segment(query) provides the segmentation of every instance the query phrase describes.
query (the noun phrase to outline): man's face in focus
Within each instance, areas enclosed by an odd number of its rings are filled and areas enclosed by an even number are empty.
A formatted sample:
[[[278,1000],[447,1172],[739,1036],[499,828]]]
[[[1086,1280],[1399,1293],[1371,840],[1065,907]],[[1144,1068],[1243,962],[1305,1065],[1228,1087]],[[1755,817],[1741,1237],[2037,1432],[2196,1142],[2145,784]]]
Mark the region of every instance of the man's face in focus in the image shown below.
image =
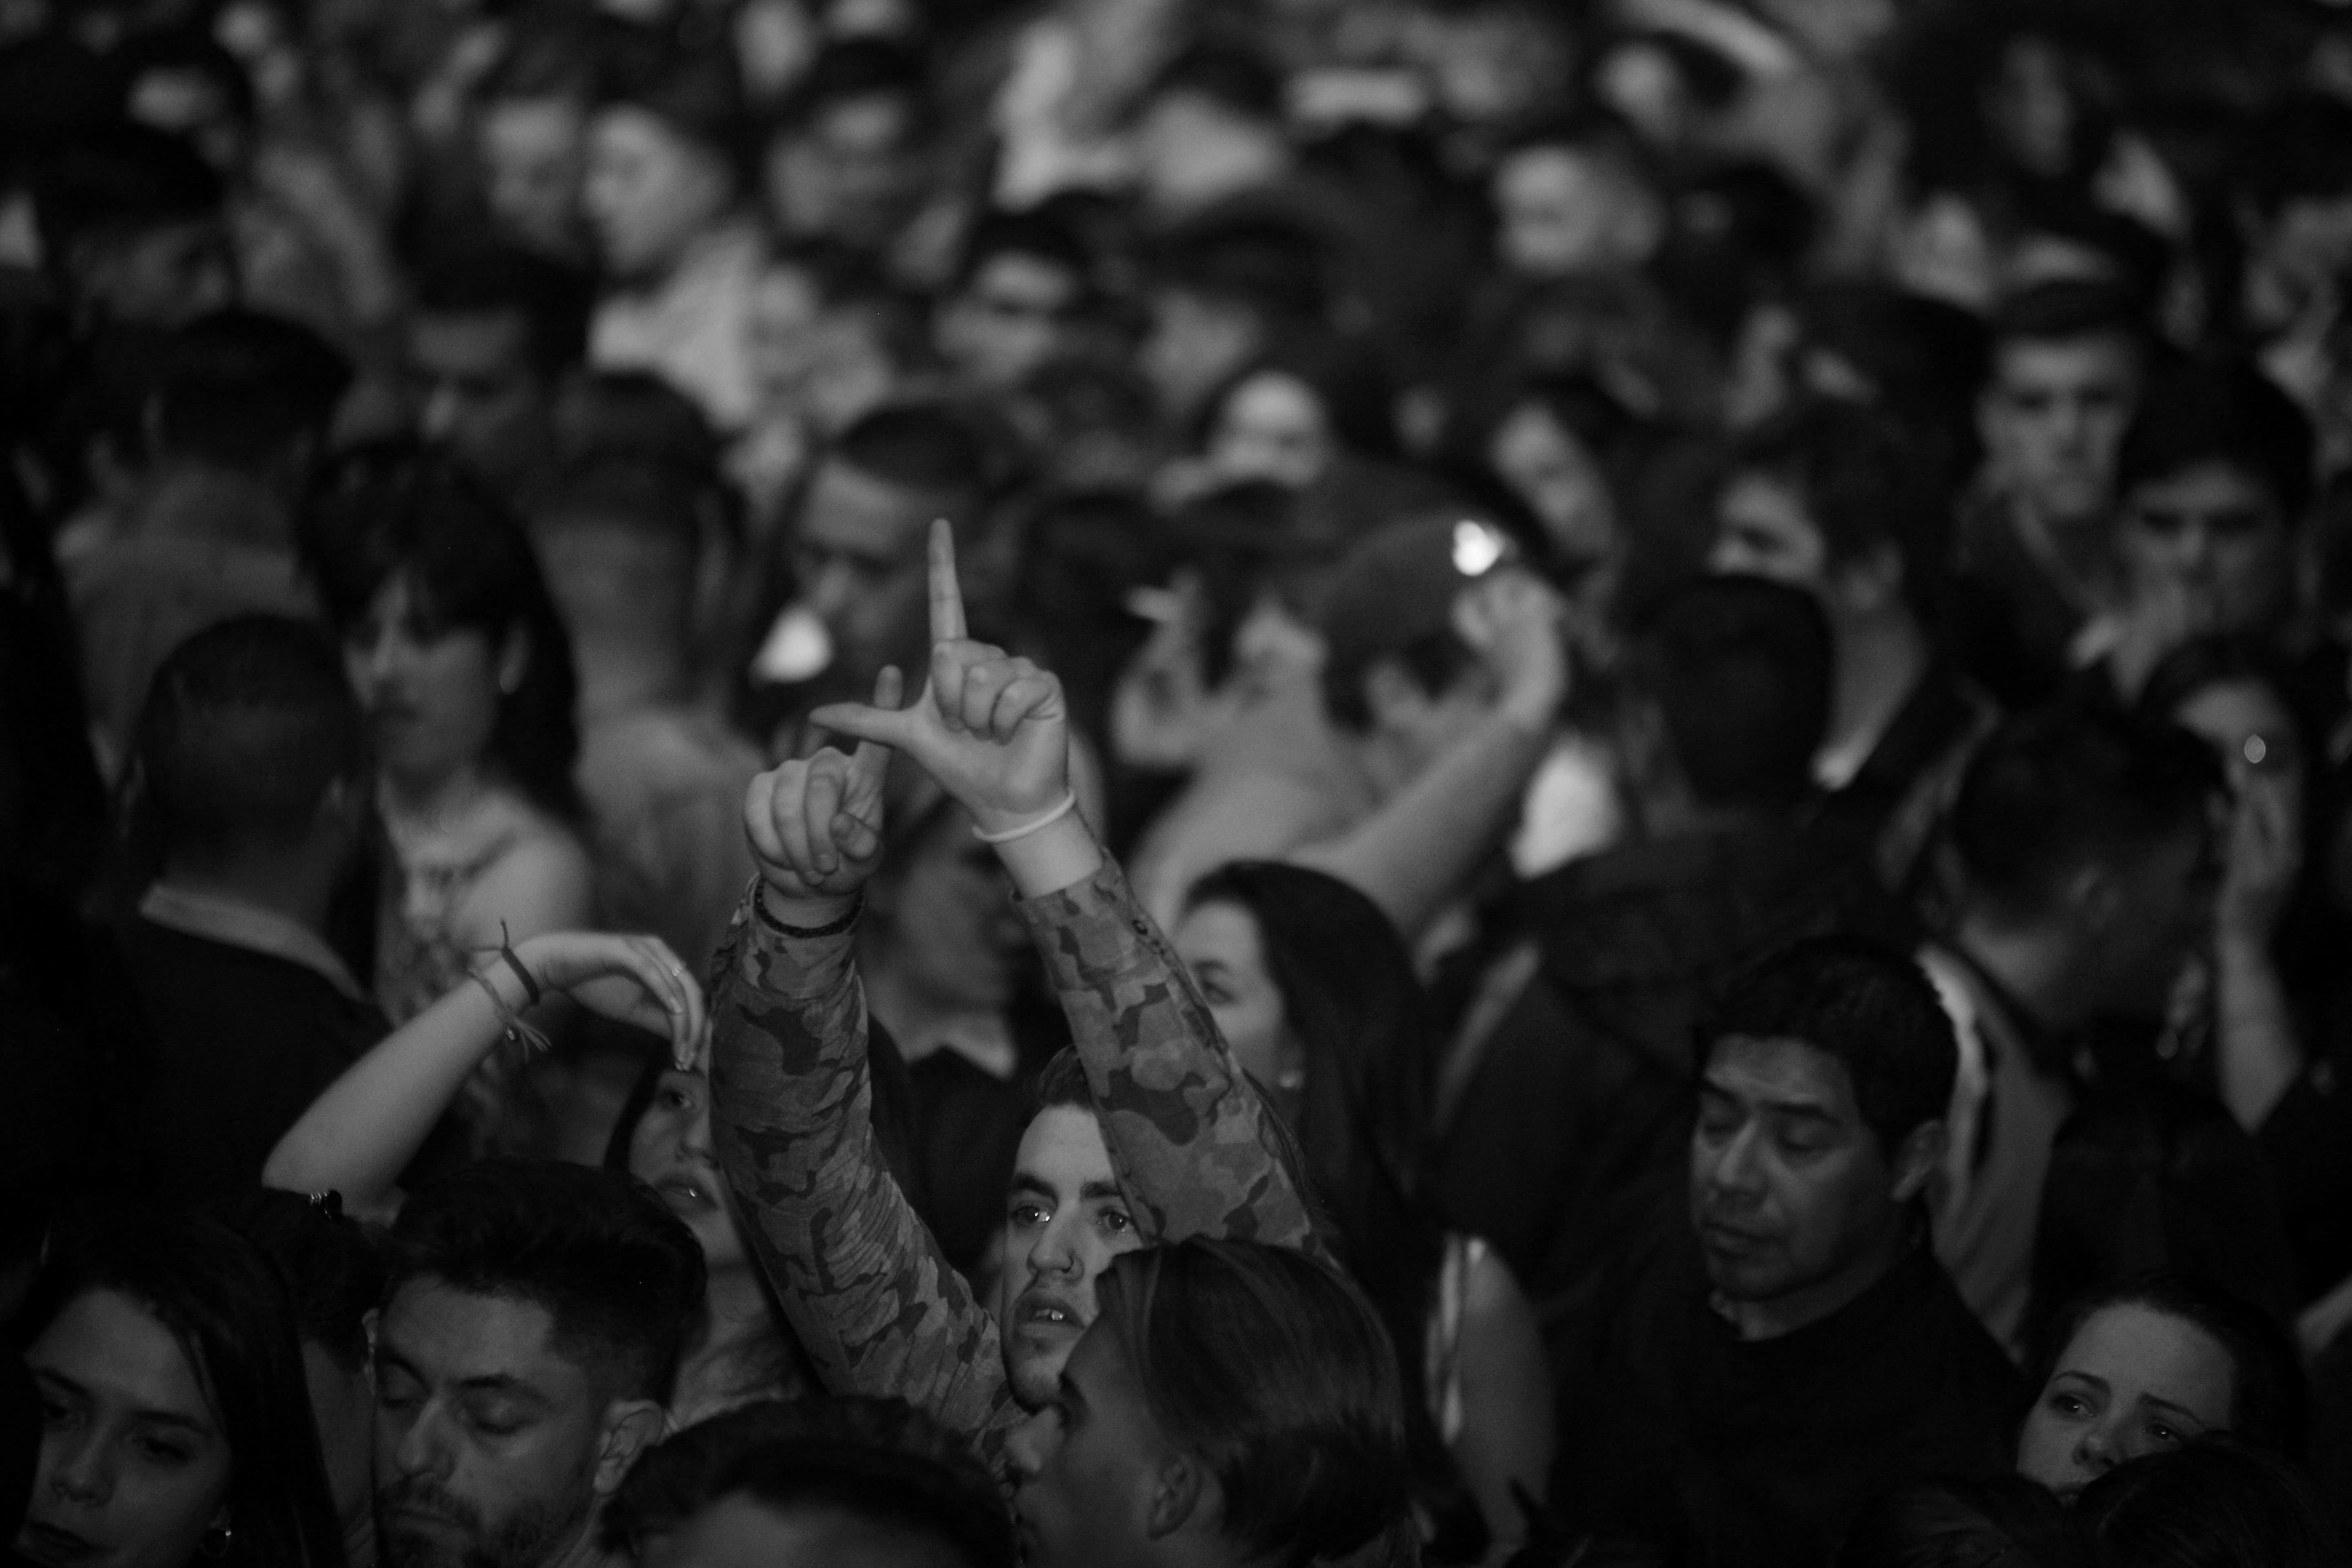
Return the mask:
[[[1863,1120],[1849,1074],[1837,1058],[1799,1040],[1732,1036],[1714,1042],[1702,1077],[1698,1116],[1690,1144],[1690,1209],[1711,1283],[1725,1296],[1743,1304],[1771,1303],[1836,1283],[1869,1264],[1899,1219],[1897,1183],[1877,1136]]]
[[[409,370],[419,434],[428,442],[450,449],[486,479],[500,482],[520,473],[543,455],[551,441],[548,392],[531,359],[528,321],[519,311],[492,311],[446,314],[422,313],[413,319],[408,334]]]
[[[835,642],[836,664],[856,682],[865,684],[886,664],[898,662],[910,681],[920,681],[928,635],[925,539],[930,519],[939,513],[935,501],[835,459],[822,464],[803,501],[792,552],[803,600],[823,621]]]
[[[2267,485],[2223,462],[2209,462],[2134,487],[2119,515],[2116,543],[2128,593],[2135,600],[2174,595],[2183,601],[2189,633],[2267,634],[2285,605],[2294,563],[2291,531]]]
[[[597,1463],[607,1438],[607,1400],[583,1367],[557,1353],[551,1343],[553,1319],[547,1308],[517,1299],[470,1294],[428,1278],[403,1285],[383,1312],[376,1349],[375,1515],[386,1568],[538,1568],[561,1557],[589,1526],[597,1500]]]
[[[2009,342],[1996,349],[1992,378],[1979,404],[1979,426],[1991,472],[2001,485],[2028,500],[2042,515],[2063,522],[2096,517],[2109,505],[2116,452],[2140,391],[2140,357],[2135,345],[2120,334],[2101,334],[2073,340]]]
[[[1143,1246],[1116,1179],[1097,1122],[1090,1110],[1067,1105],[1049,1107],[1034,1118],[1019,1147],[1008,1203],[1006,1247],[996,1312],[1010,1384],[1024,1407],[1038,1410],[1054,1399],[1066,1361],[1097,1315],[1096,1281],[1113,1258]]]
[[[1030,1568],[1084,1568],[1143,1560],[1152,1537],[1155,1497],[1170,1446],[1123,1347],[1107,1326],[1087,1332],[1050,1383],[1048,1399],[1007,1437],[1006,1458],[1017,1479],[1015,1505],[1023,1560]]]

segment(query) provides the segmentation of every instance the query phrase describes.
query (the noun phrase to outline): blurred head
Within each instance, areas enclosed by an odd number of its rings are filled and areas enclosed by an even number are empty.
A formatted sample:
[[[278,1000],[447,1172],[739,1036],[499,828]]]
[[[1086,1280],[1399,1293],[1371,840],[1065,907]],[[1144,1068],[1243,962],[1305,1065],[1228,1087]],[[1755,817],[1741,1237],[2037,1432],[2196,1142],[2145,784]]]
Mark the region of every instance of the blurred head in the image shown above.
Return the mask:
[[[274,1264],[289,1290],[310,1401],[334,1505],[349,1540],[353,1528],[367,1530],[373,1500],[374,1398],[370,1369],[371,1330],[383,1294],[383,1270],[375,1245],[357,1222],[342,1215],[339,1201],[265,1189],[239,1202],[226,1217]]]
[[[616,1122],[603,1162],[606,1169],[623,1171],[649,1187],[694,1235],[710,1274],[751,1268],[751,1254],[733,1216],[730,1191],[712,1138],[710,1086],[706,1072],[677,1069],[665,1059],[649,1064]]]
[[[2063,523],[2098,516],[2111,506],[2116,453],[2138,398],[2147,363],[2146,334],[2129,294],[2109,284],[2054,281],[2022,291],[2004,306],[1994,322],[1990,375],[1979,401],[1978,418],[1990,476],[1997,486],[2021,498],[2043,516]]]
[[[2307,92],[2287,96],[2261,118],[2246,150],[2239,221],[2258,258],[2286,294],[2281,303],[2291,310],[2311,292],[2333,288],[2352,257],[2352,115],[2333,95]]]
[[[378,1399],[374,1500],[382,1552],[390,1568],[539,1568],[576,1549],[640,1452],[656,1440],[685,1333],[701,1301],[706,1268],[693,1237],[645,1186],[621,1173],[551,1162],[486,1161],[425,1185],[409,1197],[392,1233],[389,1284],[373,1352]]]
[[[1331,419],[1315,386],[1299,375],[1271,365],[1245,372],[1215,400],[1203,456],[1221,478],[1230,481],[1265,480],[1301,489],[1325,474],[1339,450]]]
[[[1944,1115],[1958,1062],[1952,1027],[1930,984],[1909,959],[1858,938],[1812,938],[1765,961],[1730,987],[1702,1028],[1698,1116],[1690,1148],[1690,1208],[1711,1282],[1724,1297],[1769,1315],[1759,1321],[1779,1333],[1816,1320],[1860,1295],[1896,1260],[1916,1219],[1915,1205],[1943,1152]]]
[[[26,1359],[47,1413],[31,1510],[15,1549],[44,1567],[180,1568],[198,1556],[252,1568],[340,1568],[343,1551],[305,1390],[303,1361],[283,1286],[266,1258],[218,1222],[189,1215],[121,1215],[60,1235],[23,1321]]]
[[[365,727],[332,641],[313,626],[276,616],[235,616],[200,632],[177,647],[156,670],[134,743],[135,775],[155,824],[165,872],[201,872],[295,858],[313,867],[323,885],[342,867],[364,831],[370,801]]]
[[[2272,1452],[2223,1433],[2119,1468],[2084,1492],[2077,1509],[2101,1562],[2146,1568],[2324,1568],[2344,1562],[2346,1549],[2328,1504],[2304,1469]]]
[[[2127,595],[2137,601],[2173,595],[2185,600],[2193,630],[2237,635],[2273,635],[2291,605],[2296,533],[2308,507],[2314,481],[2314,433],[2306,415],[2251,363],[2192,367],[2152,385],[2123,440],[2118,459],[2116,545]]]
[[[166,346],[151,409],[158,456],[239,469],[290,489],[298,488],[320,449],[352,376],[351,363],[314,332],[296,322],[253,311],[229,309],[195,319],[174,333]]]
[[[1826,732],[1830,710],[1833,646],[1830,627],[1815,598],[1802,590],[1759,577],[1728,575],[1693,579],[1665,595],[1637,628],[1632,673],[1635,696],[1627,714],[1628,745],[1633,774],[1654,810],[1675,799],[1713,809],[1787,811],[1803,801],[1813,788],[1812,760]]]
[[[845,37],[827,44],[810,66],[765,152],[762,191],[774,228],[789,240],[824,236],[867,252],[882,251],[905,218],[909,201],[919,193],[927,142],[932,130],[928,72],[920,55],[904,45],[877,37]]]
[[[1076,1050],[1068,1048],[1051,1059],[1034,1089],[1039,1107],[1018,1147],[1007,1203],[1003,1263],[995,1310],[1010,1387],[1024,1408],[1037,1409],[1050,1402],[1072,1349],[1096,1319],[1097,1281],[1113,1258],[1143,1245],[1109,1158]]]
[[[1381,1322],[1360,1292],[1337,1272],[1297,1251],[1244,1242],[1192,1239],[1118,1260],[1101,1285],[1103,1313],[1059,1376],[1050,1403],[1011,1436],[1007,1454],[1020,1480],[1016,1501],[1024,1561],[1039,1568],[1077,1568],[1078,1564],[1341,1560],[1401,1525],[1409,1507],[1404,1416],[1396,1358]]]
[[[2152,719],[2168,721],[2206,741],[2219,758],[2235,795],[2242,796],[2251,786],[2284,790],[2296,804],[2293,819],[2301,820],[2301,802],[2308,776],[2308,748],[2288,697],[2288,677],[2260,645],[2246,638],[2208,637],[2184,645],[2158,666],[2141,689],[2140,710]]]
[[[2071,980],[2063,992],[2081,1017],[2104,1012],[2159,1017],[2179,968],[2207,936],[2221,870],[2213,826],[2223,777],[2204,742],[2175,726],[2154,724],[2089,705],[2063,704],[2008,721],[1985,740],[1965,773],[1947,826],[1961,881],[1961,923],[2032,933]]]
[[[572,37],[556,29],[542,33],[519,30],[507,55],[484,86],[474,128],[474,147],[492,221],[505,237],[536,251],[557,256],[573,253],[581,239],[586,132],[593,82],[593,65]]]
[[[2231,1431],[2274,1451],[2300,1454],[2304,1407],[2303,1374],[2293,1345],[2281,1329],[2259,1310],[2210,1285],[2176,1276],[2158,1275],[2136,1279],[2071,1303],[2028,1375],[2034,1396],[2019,1431],[2016,1468],[2072,1503],[2089,1483],[2127,1461],[2178,1448],[2210,1432]]]
[[[635,1467],[605,1511],[605,1549],[651,1568],[1013,1568],[1017,1548],[990,1473],[961,1441],[899,1400],[827,1396],[796,1403],[757,1405],[700,1423],[664,1442]]]
[[[1745,438],[1717,503],[1717,533],[1707,563],[1716,572],[1751,574],[1807,590],[1817,597],[1834,626],[1906,613],[1913,562],[1930,563],[1940,555],[1934,531],[1936,508],[1916,479],[1917,458],[1893,423],[1858,404],[1824,399],[1796,405]]]
[[[1570,569],[1605,562],[1623,547],[1622,518],[1608,468],[1608,454],[1634,426],[1634,417],[1603,389],[1584,376],[1534,383],[1509,405],[1485,440],[1484,463],[1535,516],[1558,562]]]
[[[346,669],[371,722],[379,765],[394,779],[422,787],[471,766],[567,819],[578,815],[572,769],[577,752],[576,686],[569,639],[520,524],[480,485],[444,461],[394,447],[352,453],[323,477],[306,521],[306,553],[343,644]]]
[[[985,457],[979,439],[961,417],[942,405],[906,404],[883,406],[851,426],[821,461],[802,502],[792,542],[792,561],[803,600],[823,619],[834,640],[836,659],[854,682],[867,685],[885,664],[897,663],[910,674],[925,668],[929,645],[926,540],[930,521],[944,516],[958,527],[961,540],[977,521],[985,485]]]
[[[1167,65],[1144,102],[1134,129],[1139,187],[1147,207],[1164,220],[1200,213],[1222,201],[1273,184],[1289,166],[1290,152],[1282,117],[1282,80],[1273,68],[1255,54],[1228,46],[1203,43],[1190,47]]]
[[[585,357],[591,295],[588,279],[571,268],[522,249],[488,246],[440,254],[421,269],[407,331],[406,358],[418,432],[426,442],[449,449],[488,481],[506,488],[551,456],[552,405],[561,384]]]
[[[1212,394],[1272,346],[1287,328],[1310,326],[1324,320],[1330,304],[1326,257],[1317,237],[1297,223],[1272,215],[1204,218],[1168,237],[1155,250],[1148,331],[1138,351],[1138,364],[1153,387],[1165,416],[1181,424],[1194,419]]]
[[[2088,1561],[2073,1518],[2047,1489],[2022,1478],[2011,1476],[1913,1486],[1883,1497],[1864,1508],[1850,1527],[1837,1568],[1993,1568],[1993,1564],[2015,1562],[2019,1568],[2084,1568]]]
[[[1596,270],[1640,267],[1654,253],[1665,235],[1665,206],[1622,135],[1598,127],[1547,132],[1529,137],[1504,153],[1492,177],[1491,196],[1498,216],[1497,249],[1506,267],[1524,278],[1551,279]]]
[[[1000,1012],[1012,1002],[1029,942],[1000,864],[992,849],[972,837],[971,814],[944,798],[891,832],[887,852],[866,892],[871,915],[865,927],[872,963],[887,971],[889,985],[898,994],[919,999],[927,1009],[950,1015]]]
[[[695,475],[684,466],[608,449],[578,453],[558,480],[541,489],[531,501],[531,535],[553,598],[571,634],[582,677],[584,714],[592,723],[623,705],[678,699],[690,677],[693,609],[703,545]]]
[[[995,213],[983,216],[970,239],[956,288],[939,312],[936,334],[940,353],[969,386],[981,391],[1007,391],[1020,384],[1072,345],[1074,325],[1090,295],[1092,265],[1082,239],[1061,221],[1039,213]]]
[[[615,99],[599,108],[589,122],[583,205],[600,257],[608,274],[622,280],[657,280],[666,276],[728,211],[737,194],[736,169],[723,138],[690,111],[677,111],[658,86],[653,90]]]
[[[126,82],[122,105],[130,120],[187,140],[215,170],[228,177],[239,171],[247,157],[255,128],[256,102],[252,82],[240,60],[201,27],[163,27],[126,42],[118,56]]]
[[[238,287],[235,254],[222,209],[224,193],[219,176],[187,142],[144,125],[124,124],[75,134],[73,143],[49,163],[34,195],[43,253],[64,298],[78,313],[128,324],[172,328],[235,303]]]

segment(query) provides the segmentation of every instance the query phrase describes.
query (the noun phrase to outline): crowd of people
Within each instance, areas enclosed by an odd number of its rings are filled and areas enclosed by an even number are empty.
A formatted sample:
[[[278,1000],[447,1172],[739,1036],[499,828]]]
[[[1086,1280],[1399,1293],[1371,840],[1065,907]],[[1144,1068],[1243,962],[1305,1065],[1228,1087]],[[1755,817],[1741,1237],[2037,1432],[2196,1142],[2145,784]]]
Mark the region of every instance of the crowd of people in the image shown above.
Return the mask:
[[[2352,1533],[2352,11],[2317,0],[0,0],[0,1544],[37,1568],[2341,1568]]]

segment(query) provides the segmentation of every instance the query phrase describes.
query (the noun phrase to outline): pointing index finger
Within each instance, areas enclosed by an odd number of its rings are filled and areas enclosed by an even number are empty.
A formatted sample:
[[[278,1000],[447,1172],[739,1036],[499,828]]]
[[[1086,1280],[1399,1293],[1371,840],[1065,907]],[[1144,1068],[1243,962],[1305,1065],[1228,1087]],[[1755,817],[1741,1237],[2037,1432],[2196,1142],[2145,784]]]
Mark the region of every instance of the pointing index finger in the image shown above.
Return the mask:
[[[958,580],[952,529],[945,518],[933,520],[929,539],[929,574],[930,625],[933,644],[961,640],[967,634],[964,608]]]

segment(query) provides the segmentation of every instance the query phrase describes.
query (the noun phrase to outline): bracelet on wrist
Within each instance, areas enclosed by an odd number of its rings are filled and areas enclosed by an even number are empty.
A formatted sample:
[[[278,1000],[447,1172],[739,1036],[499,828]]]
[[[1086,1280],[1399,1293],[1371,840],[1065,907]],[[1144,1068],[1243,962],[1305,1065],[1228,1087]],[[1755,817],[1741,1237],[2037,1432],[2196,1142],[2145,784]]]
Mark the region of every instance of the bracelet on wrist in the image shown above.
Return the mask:
[[[983,844],[999,847],[1030,837],[1055,824],[1076,809],[1077,800],[1074,790],[1067,790],[1061,801],[1034,819],[1007,828],[992,831],[983,829],[975,825],[972,830],[974,837]]]
[[[814,927],[803,927],[791,924],[777,917],[768,907],[765,889],[754,902],[754,917],[767,929],[776,934],[799,941],[838,935],[853,928],[862,913],[862,890],[853,896],[846,910],[835,921]]]

